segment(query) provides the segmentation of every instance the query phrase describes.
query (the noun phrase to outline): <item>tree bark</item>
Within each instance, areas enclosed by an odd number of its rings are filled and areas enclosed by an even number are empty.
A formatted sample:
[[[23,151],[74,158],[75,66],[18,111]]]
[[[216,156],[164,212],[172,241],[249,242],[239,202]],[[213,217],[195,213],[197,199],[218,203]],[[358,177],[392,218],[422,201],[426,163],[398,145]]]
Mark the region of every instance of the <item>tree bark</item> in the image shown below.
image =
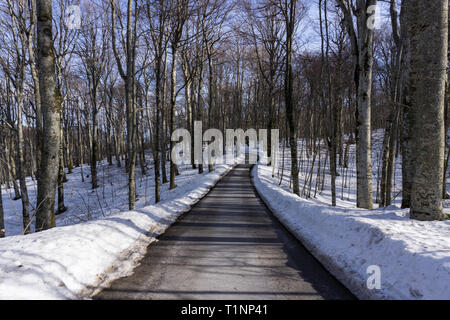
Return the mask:
[[[115,3],[111,0],[112,16],[112,45],[118,68],[121,76],[125,83],[126,116],[127,130],[127,163],[128,179],[129,209],[132,210],[135,208],[136,198],[136,183],[135,179],[136,149],[135,140],[136,134],[136,102],[134,98],[135,88],[135,67],[137,20],[137,2],[135,1],[135,18],[133,22],[133,0],[128,0],[127,5],[126,43],[124,48],[126,52],[126,71],[124,71],[119,55],[116,49],[115,29],[116,13]]]
[[[60,134],[60,144],[59,159],[58,174],[57,195],[57,208],[56,215],[60,214],[66,211],[67,209],[64,203],[64,173],[65,175],[64,168],[64,152],[63,135],[63,131],[61,127]]]
[[[285,9],[286,37],[286,64],[285,87],[286,116],[288,120],[289,130],[289,141],[291,153],[291,175],[293,183],[293,194],[300,195],[299,187],[298,170],[297,143],[296,138],[296,128],[294,119],[293,84],[292,57],[292,51],[293,39],[295,24],[296,0],[290,0]]]
[[[55,226],[54,205],[57,180],[60,142],[59,136],[61,111],[60,98],[56,92],[55,63],[52,33],[52,0],[37,0],[37,44],[38,52],[37,56],[39,79],[39,85],[41,96],[41,104],[43,119],[43,134],[41,154],[42,155],[39,172],[37,194],[36,231],[48,229]]]
[[[98,109],[96,100],[97,98],[97,91],[93,83],[94,88],[90,89],[92,90],[91,96],[92,94],[92,143],[90,164],[91,170],[91,181],[92,189],[98,188],[97,175],[97,170],[98,148]]]
[[[18,101],[18,124],[17,128],[18,134],[17,138],[18,138],[17,150],[18,160],[18,168],[20,188],[21,192],[22,208],[23,226],[24,234],[30,233],[30,221],[29,204],[29,200],[26,182],[26,176],[24,156],[24,146],[23,123],[23,110],[24,93],[25,71],[25,66],[22,64],[20,73],[21,75],[19,80]]]
[[[396,8],[395,0],[391,0],[390,9],[391,21],[395,46],[394,50],[395,58],[391,72],[391,110],[387,121],[383,143],[383,148],[380,190],[380,207],[391,205],[392,201],[392,188],[395,165],[397,134],[398,126],[399,108],[398,103],[401,98],[400,93],[400,69],[402,61],[402,38],[398,30],[398,14]]]
[[[420,220],[443,220],[445,216],[442,204],[442,188],[444,161],[445,135],[444,128],[444,102],[447,64],[448,42],[448,0],[436,0],[431,3],[418,0],[410,0],[406,2],[408,24],[407,28],[410,45],[410,75],[408,79],[410,98],[410,105],[411,121],[409,125],[411,139],[413,175],[411,189],[411,201],[410,218]]]
[[[356,144],[357,198],[357,207],[368,209],[372,209],[373,205],[372,186],[371,126],[371,102],[372,80],[373,52],[373,31],[368,24],[368,8],[377,4],[377,0],[356,0],[357,6],[355,12],[356,18],[357,32],[355,31],[352,14],[353,8],[348,7],[348,3],[341,0],[337,0],[340,7],[344,14],[344,18],[346,26],[350,39],[355,68],[354,79],[357,93],[356,124]]]
[[[2,201],[2,181],[0,178],[0,238],[2,238],[6,236],[4,220],[3,199]]]
[[[170,135],[175,131],[175,124],[176,102],[176,78],[178,50],[178,43],[177,43],[179,39],[175,39],[176,43],[172,43],[172,59],[171,82],[171,87],[170,110]],[[175,181],[175,177],[176,165],[172,158],[170,164],[170,184],[169,189],[174,189],[176,186]],[[170,138],[170,151],[172,151],[174,147],[175,143]],[[181,32],[180,35],[181,38]]]
[[[34,98],[36,110],[36,151],[36,165],[38,169],[40,165],[41,154],[42,136],[42,121],[41,100],[39,82],[39,78],[38,71],[36,65],[35,53],[34,42],[35,38],[36,14],[36,0],[30,0],[31,7],[30,16],[30,32],[28,36],[28,51],[30,63],[30,68],[34,86]],[[36,177],[38,177],[38,170],[36,173]]]

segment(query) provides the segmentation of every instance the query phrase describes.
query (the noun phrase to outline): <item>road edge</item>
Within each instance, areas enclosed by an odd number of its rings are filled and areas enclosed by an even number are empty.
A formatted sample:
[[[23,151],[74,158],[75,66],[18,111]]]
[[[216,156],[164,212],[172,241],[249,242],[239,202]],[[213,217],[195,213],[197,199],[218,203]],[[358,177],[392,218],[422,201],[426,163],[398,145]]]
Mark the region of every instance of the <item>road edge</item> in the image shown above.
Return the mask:
[[[329,257],[320,253],[315,245],[291,228],[291,226],[280,218],[277,209],[273,207],[266,197],[259,191],[254,181],[255,176],[254,173],[254,169],[258,167],[254,163],[250,169],[250,179],[255,191],[266,206],[277,220],[286,228],[288,232],[300,242],[325,269],[355,296],[358,300],[378,300],[384,298],[369,294],[360,288],[360,283],[347,274]]]
[[[108,288],[116,280],[133,274],[134,270],[145,256],[149,246],[153,243],[158,241],[158,238],[162,235],[185,214],[190,211],[195,204],[196,204],[209,194],[214,187],[241,162],[237,161],[223,172],[213,183],[206,187],[207,190],[199,197],[195,199],[182,209],[174,214],[178,216],[171,223],[158,230],[157,229],[158,236],[154,237],[149,237],[150,233],[155,232],[155,230],[149,230],[134,242],[134,244],[122,253],[113,263],[110,267],[105,270],[102,274],[98,275],[99,282],[94,285],[86,287],[79,295],[79,299],[92,299],[104,289]],[[168,199],[169,202],[176,199]]]

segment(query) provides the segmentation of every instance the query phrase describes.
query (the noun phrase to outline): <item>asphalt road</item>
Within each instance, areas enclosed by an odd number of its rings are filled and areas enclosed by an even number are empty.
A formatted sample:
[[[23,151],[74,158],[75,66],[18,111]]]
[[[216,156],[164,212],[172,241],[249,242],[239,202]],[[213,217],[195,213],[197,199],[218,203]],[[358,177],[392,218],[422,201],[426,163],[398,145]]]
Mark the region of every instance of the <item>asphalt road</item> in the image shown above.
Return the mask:
[[[240,165],[233,170],[214,187],[211,192],[162,235],[157,242],[150,245],[146,255],[131,276],[119,279],[112,283],[111,287],[100,292],[94,299],[314,299],[354,299],[350,292],[323,268],[321,264],[274,218],[254,191],[249,174],[250,166]]]

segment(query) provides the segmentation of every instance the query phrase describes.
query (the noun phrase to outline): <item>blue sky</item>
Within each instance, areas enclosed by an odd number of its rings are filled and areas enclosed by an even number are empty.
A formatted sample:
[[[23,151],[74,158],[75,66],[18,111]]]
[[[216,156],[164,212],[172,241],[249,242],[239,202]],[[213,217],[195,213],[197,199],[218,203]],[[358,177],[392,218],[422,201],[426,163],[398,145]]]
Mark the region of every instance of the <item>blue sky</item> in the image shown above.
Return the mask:
[[[303,2],[308,8],[308,15],[304,18],[298,31],[298,35],[301,44],[304,49],[315,51],[319,51],[321,43],[320,44],[319,27],[319,17],[318,0],[303,0]],[[389,8],[389,4],[384,1],[379,1],[378,5],[380,8],[381,27],[387,23],[390,23]],[[329,20],[333,15],[333,9],[335,0],[328,0],[329,13]]]

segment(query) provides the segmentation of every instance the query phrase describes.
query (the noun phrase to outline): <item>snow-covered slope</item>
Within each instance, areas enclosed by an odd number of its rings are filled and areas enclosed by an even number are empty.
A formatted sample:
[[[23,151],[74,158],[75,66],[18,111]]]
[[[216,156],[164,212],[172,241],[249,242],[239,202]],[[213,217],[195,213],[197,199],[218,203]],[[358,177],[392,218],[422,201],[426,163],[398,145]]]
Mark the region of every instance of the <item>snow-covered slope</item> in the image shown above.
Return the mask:
[[[88,221],[128,210],[128,175],[125,170],[123,162],[121,167],[117,167],[115,160],[112,166],[108,165],[107,160],[98,162],[97,171],[99,187],[92,191],[90,166],[83,165],[84,182],[82,180],[80,167],[73,168],[73,173],[67,175],[68,181],[64,183],[65,204],[68,210],[56,217],[56,226],[62,226],[71,225]],[[5,214],[5,222],[6,236],[19,235],[23,232],[22,213],[22,204],[21,200],[12,201],[15,195],[13,188],[7,189],[3,186],[3,202]],[[140,166],[136,167],[136,180],[137,196],[136,207],[141,208],[154,203],[154,170],[152,164],[143,175]],[[197,169],[192,169],[190,165],[179,165],[180,175],[176,177],[176,185],[181,186],[189,184],[199,177]],[[31,203],[30,212],[34,213],[37,191],[37,181],[27,177],[27,188]],[[168,183],[161,185],[161,201],[173,197]],[[151,154],[147,154],[147,164],[151,164],[153,160]],[[167,172],[168,174],[170,161],[166,163]],[[34,230],[34,218],[30,229]]]
[[[408,216],[408,210],[401,210],[394,206],[385,209],[363,210],[348,206],[331,207],[318,199],[306,199],[298,197],[279,185],[277,179],[272,177],[272,169],[264,165],[255,165],[252,172],[254,184],[262,198],[284,225],[341,281],[358,297],[364,299],[450,299],[450,221],[423,222],[410,220]],[[381,289],[369,289],[366,282],[374,272],[368,266],[379,266]]]
[[[155,205],[142,206],[133,211],[124,211],[86,222],[54,228],[49,230],[24,236],[20,235],[8,237],[0,240],[0,299],[60,299],[88,297],[95,292],[96,288],[106,285],[112,280],[130,273],[144,254],[147,246],[169,227],[179,215],[186,211],[210,190],[233,166],[223,164],[216,166],[215,171],[198,175],[193,174],[180,178],[181,184],[175,189],[165,193],[165,200]]]

